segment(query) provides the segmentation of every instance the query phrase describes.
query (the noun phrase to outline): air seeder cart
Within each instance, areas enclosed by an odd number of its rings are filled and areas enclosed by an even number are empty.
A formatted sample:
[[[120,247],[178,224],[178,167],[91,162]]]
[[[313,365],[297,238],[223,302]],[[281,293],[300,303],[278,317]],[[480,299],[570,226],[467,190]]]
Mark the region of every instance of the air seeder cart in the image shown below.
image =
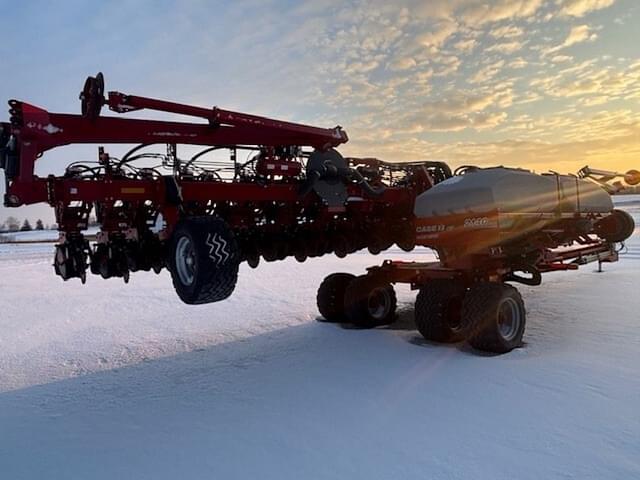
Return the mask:
[[[427,263],[391,261],[369,268],[367,274],[358,277],[345,273],[332,274],[319,287],[317,299],[319,310],[328,320],[349,322],[364,327],[373,327],[391,323],[395,315],[396,299],[392,284],[407,283],[418,292],[415,308],[415,319],[418,330],[428,340],[447,343],[467,340],[478,350],[503,353],[521,345],[526,316],[523,300],[517,290],[506,282],[540,285],[543,273],[575,269],[587,263],[617,262],[619,245],[634,232],[634,221],[628,213],[614,209],[610,196],[598,185],[573,176],[553,174],[539,175],[521,169],[463,167],[451,178],[440,183],[417,197],[415,206],[416,244],[435,249],[440,261]],[[632,183],[639,179],[628,175]]]

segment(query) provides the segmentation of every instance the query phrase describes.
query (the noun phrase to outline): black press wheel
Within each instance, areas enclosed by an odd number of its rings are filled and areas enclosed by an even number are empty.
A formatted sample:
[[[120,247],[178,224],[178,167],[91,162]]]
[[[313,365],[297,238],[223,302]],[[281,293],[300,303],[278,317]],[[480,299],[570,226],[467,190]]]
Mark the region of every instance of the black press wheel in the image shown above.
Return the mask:
[[[341,322],[346,320],[345,314],[344,303],[345,293],[348,286],[355,276],[348,273],[335,273],[326,277],[321,284],[317,293],[317,305],[320,313],[328,322]]]
[[[442,279],[435,279],[422,286],[417,296],[415,307],[415,321],[417,329],[426,340],[445,343],[454,343],[466,339],[462,323],[462,305],[466,290],[464,286],[454,280]]]
[[[397,300],[395,292],[392,285],[383,279],[374,276],[364,275],[355,278],[350,282],[345,292],[345,297],[344,301],[345,309],[345,313],[349,322],[361,328],[371,328],[379,326],[391,324],[395,319],[395,315],[397,304]]]
[[[463,301],[462,318],[464,328],[469,334],[469,343],[478,350],[496,353],[506,353],[520,346],[525,329],[526,317],[524,303],[520,294],[514,287],[506,284],[484,282],[473,286],[467,293]]]
[[[237,281],[240,256],[236,241],[232,232],[228,226],[222,219],[215,217],[193,217],[181,221],[174,230],[171,241],[171,246],[169,254],[169,264],[174,287],[179,297],[187,304],[199,304],[215,302],[225,299],[230,296],[234,289]]]

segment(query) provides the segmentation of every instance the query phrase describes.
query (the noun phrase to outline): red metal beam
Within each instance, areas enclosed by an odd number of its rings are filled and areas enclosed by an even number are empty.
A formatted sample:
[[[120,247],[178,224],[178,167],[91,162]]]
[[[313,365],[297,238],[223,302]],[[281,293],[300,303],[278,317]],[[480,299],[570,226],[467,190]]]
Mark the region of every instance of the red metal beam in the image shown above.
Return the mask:
[[[291,136],[292,140],[285,142],[286,145],[306,145],[321,148],[328,146],[335,147],[348,141],[346,133],[338,126],[332,129],[321,128],[238,112],[221,109],[217,107],[206,108],[182,104],[144,97],[123,94],[119,92],[109,92],[108,103],[110,109],[119,113],[124,113],[143,109],[147,109],[203,118],[209,121],[213,125],[226,125],[249,130],[245,133],[249,133],[256,129],[265,130],[269,135],[286,136]],[[283,145],[283,143],[277,143],[274,145]]]

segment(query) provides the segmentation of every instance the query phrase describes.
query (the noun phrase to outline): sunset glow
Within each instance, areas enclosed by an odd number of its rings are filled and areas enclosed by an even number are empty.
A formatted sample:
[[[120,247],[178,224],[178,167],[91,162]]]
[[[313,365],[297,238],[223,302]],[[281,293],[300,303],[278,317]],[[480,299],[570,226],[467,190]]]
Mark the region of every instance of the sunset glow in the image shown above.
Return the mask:
[[[430,159],[446,161],[455,167],[462,164],[519,166],[540,171],[574,172],[584,165],[621,171],[640,167],[640,67],[638,23],[640,5],[632,0],[447,0],[386,2],[377,0],[344,2],[331,0],[300,2],[250,0],[220,4],[209,2],[125,2],[114,9],[108,3],[89,9],[69,2],[43,16],[41,4],[15,5],[0,21],[6,36],[23,40],[0,45],[7,73],[0,81],[4,98],[19,98],[55,111],[78,112],[77,93],[85,76],[103,70],[108,88],[205,105],[213,105],[323,126],[343,125],[352,140],[340,150],[346,155],[373,156],[393,161]],[[52,152],[45,168],[59,171],[70,161],[94,156],[94,149],[73,148],[75,152]]]

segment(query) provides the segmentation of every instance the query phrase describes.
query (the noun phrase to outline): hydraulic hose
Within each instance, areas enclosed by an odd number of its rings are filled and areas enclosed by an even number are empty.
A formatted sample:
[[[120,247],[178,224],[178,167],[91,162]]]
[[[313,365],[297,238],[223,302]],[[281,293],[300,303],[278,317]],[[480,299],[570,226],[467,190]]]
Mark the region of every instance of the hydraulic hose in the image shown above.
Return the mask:
[[[360,172],[354,169],[348,169],[350,172],[350,177],[355,180],[357,184],[361,186],[369,196],[374,197],[378,197],[384,194],[386,187],[382,186],[375,188],[370,185],[362,175]]]
[[[513,267],[513,271],[505,276],[504,281],[512,281],[531,286],[537,286],[541,284],[542,280],[541,272],[533,265],[518,265]],[[530,273],[532,277],[524,277],[516,274],[515,271],[520,271],[524,273]]]

